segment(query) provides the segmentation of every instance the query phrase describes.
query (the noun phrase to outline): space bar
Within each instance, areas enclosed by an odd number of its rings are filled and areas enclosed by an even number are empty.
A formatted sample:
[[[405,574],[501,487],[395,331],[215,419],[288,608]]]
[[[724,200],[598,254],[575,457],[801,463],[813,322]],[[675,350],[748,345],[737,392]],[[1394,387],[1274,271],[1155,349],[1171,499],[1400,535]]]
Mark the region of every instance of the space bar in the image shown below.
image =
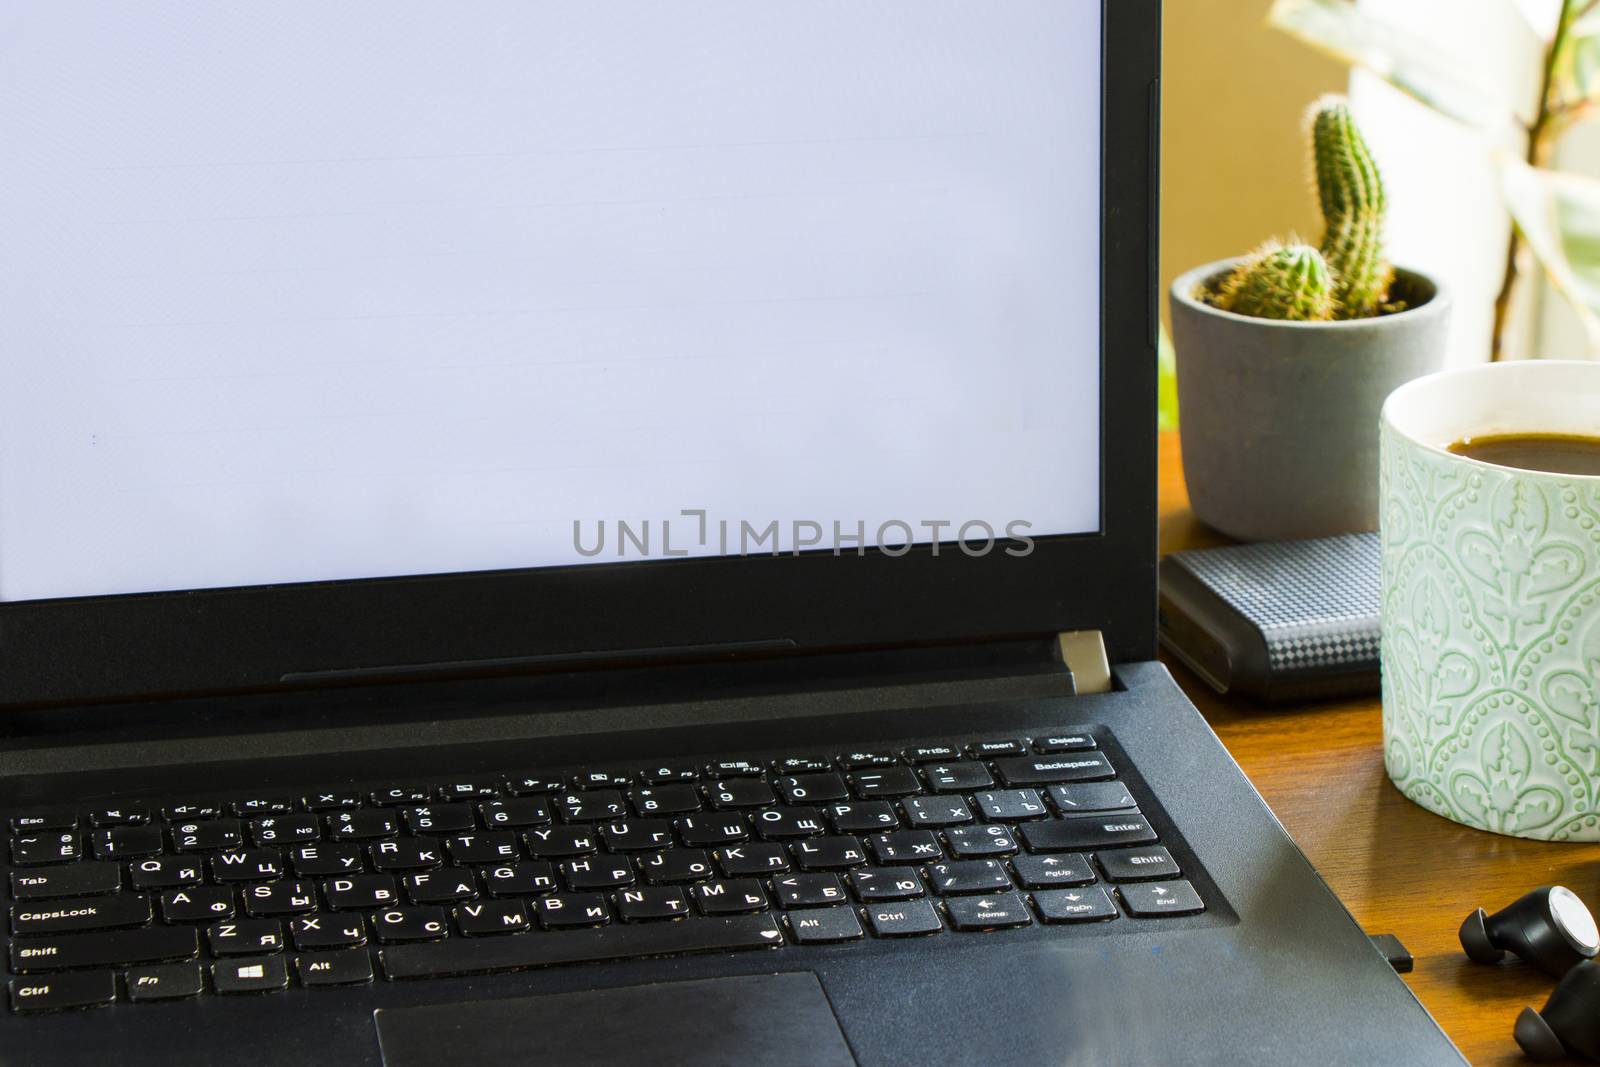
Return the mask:
[[[456,938],[438,942],[390,947],[381,951],[384,971],[391,980],[482,973],[648,956],[672,955],[776,947],[785,943],[780,927],[770,915],[752,915],[729,918],[684,920],[657,924],[622,925],[566,931],[524,933],[498,937]]]

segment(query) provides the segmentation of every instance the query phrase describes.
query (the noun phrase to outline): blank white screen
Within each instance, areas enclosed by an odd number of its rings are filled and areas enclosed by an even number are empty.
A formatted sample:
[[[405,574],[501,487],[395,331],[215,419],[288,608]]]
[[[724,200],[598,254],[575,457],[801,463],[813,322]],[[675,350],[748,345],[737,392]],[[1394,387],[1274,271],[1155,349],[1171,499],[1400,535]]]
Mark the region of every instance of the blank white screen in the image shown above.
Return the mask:
[[[0,25],[0,600],[603,562],[576,553],[573,522],[658,519],[691,507],[751,525],[884,521],[1028,522],[1034,536],[1099,528],[1099,0],[366,0],[114,5],[82,0],[6,0]]]

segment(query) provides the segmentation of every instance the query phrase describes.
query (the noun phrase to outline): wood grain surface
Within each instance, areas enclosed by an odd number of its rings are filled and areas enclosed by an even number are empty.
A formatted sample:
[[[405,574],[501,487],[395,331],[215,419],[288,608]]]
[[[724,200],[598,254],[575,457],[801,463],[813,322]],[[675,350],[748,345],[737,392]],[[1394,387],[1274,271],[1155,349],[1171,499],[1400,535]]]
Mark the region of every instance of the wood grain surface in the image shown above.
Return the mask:
[[[1570,887],[1592,907],[1600,910],[1600,846],[1535,843],[1465,828],[1414,805],[1390,785],[1382,766],[1380,704],[1377,697],[1268,709],[1218,695],[1169,657],[1168,665],[1269,805],[1336,894],[1369,933],[1395,933],[1416,958],[1415,970],[1406,978],[1414,992],[1473,1064],[1527,1064],[1511,1037],[1515,1017],[1526,1003],[1542,1007],[1554,981],[1517,960],[1488,967],[1467,961],[1459,946],[1456,930],[1473,907],[1500,908],[1534,886],[1557,883]],[[1177,434],[1162,435],[1160,458],[1161,547],[1163,552],[1226,543],[1192,516],[1183,482]]]

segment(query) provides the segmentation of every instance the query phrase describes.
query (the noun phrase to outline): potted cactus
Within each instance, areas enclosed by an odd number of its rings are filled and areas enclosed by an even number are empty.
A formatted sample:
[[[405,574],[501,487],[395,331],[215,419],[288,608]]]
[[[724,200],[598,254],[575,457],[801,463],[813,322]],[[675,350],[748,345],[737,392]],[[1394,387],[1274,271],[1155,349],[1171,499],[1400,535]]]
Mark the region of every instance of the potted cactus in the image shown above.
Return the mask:
[[[1448,332],[1447,297],[1437,282],[1417,272],[1391,267],[1382,244],[1387,206],[1381,174],[1342,97],[1327,97],[1313,104],[1307,119],[1315,185],[1326,229],[1319,244],[1271,241],[1246,257],[1202,266],[1177,279],[1170,293],[1185,475],[1194,509],[1200,520],[1241,540],[1293,539],[1375,529],[1378,521],[1378,412],[1389,391],[1442,365]]]

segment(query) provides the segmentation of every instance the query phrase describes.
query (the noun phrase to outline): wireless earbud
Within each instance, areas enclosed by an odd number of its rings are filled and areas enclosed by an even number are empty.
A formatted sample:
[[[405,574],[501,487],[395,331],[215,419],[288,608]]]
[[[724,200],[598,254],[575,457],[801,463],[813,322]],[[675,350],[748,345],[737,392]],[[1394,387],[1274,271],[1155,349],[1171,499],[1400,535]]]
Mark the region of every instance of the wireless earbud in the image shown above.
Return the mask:
[[[1580,962],[1595,956],[1600,950],[1600,932],[1590,911],[1573,892],[1561,886],[1547,886],[1531,891],[1501,911],[1489,916],[1480,908],[1467,917],[1458,934],[1463,948],[1470,958],[1481,963],[1495,963],[1508,951],[1554,976],[1561,977]]]
[[[1575,1054],[1591,1059],[1600,1059],[1600,965],[1590,960],[1582,960],[1569,970],[1558,984],[1541,1012],[1526,1006],[1518,1017],[1514,1031],[1515,1040],[1530,1058],[1541,1061],[1557,1060]]]

